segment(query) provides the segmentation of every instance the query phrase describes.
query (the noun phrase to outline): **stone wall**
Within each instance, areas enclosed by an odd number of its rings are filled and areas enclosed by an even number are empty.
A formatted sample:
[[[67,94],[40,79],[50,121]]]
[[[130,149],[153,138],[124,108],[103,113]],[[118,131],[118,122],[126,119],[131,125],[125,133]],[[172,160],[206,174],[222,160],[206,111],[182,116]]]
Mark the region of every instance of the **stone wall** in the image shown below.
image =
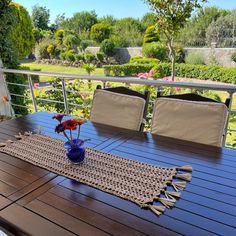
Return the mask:
[[[200,53],[204,56],[205,62],[206,64],[210,64],[212,61],[216,61],[219,65],[226,67],[232,67],[236,68],[236,63],[232,61],[231,57],[232,53],[236,52],[236,48],[184,48],[186,56],[188,53],[195,52]]]
[[[208,64],[212,62],[212,61],[216,61],[219,65],[221,65],[225,67],[236,67],[236,63],[231,60],[231,56],[233,52],[236,52],[236,48],[217,48],[211,47],[213,48],[185,48],[185,53],[186,55],[191,52],[197,52],[203,54],[205,61],[206,64]],[[115,48],[116,52],[115,57],[116,60],[121,63],[125,63],[129,62],[130,57],[137,56],[142,56],[142,47],[130,47],[126,48]],[[89,47],[85,50],[95,54],[99,51],[99,47]]]

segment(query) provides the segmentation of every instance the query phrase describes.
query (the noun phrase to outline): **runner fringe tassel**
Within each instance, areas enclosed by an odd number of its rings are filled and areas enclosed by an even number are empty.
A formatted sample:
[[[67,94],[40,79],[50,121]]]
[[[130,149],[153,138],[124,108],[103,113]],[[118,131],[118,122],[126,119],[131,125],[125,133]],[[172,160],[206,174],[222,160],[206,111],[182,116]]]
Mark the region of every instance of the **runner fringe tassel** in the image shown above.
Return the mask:
[[[167,183],[168,185],[172,186],[172,188],[176,191],[171,191],[161,190],[161,193],[165,195],[164,197],[157,196],[153,201],[158,201],[163,205],[150,205],[146,203],[142,204],[139,204],[141,208],[146,208],[150,209],[153,213],[159,216],[164,212],[166,208],[171,208],[175,205],[177,198],[178,200],[181,196],[181,192],[180,194],[179,190],[183,190],[186,186],[187,181],[191,181],[192,175],[193,174],[187,173],[177,173],[179,171],[188,172],[192,172],[193,170],[192,166],[187,165],[185,166],[179,167],[175,167],[176,171],[176,174],[174,177],[185,181],[178,182],[180,181],[173,181],[173,180]],[[30,136],[34,134],[31,132],[25,132],[22,134],[23,133],[18,133],[18,134],[14,136],[16,140],[20,140]],[[11,140],[8,140],[4,143],[0,143],[0,149],[2,146],[2,148],[10,144],[15,142]],[[41,134],[40,130],[36,133]]]

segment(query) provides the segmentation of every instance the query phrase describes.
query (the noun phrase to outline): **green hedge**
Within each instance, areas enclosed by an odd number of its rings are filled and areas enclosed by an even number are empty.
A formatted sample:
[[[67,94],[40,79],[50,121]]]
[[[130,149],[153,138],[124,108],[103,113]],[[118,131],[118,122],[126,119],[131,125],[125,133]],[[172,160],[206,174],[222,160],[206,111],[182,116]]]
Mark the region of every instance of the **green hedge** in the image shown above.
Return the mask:
[[[230,83],[236,84],[236,68],[227,68],[216,66],[195,65],[187,64],[176,64],[176,76],[179,77],[192,78],[204,80],[209,80],[221,82]],[[157,72],[155,77],[158,78],[162,78],[162,77],[171,75],[171,64],[167,63],[161,63],[152,68]]]
[[[176,64],[176,76],[178,77],[193,78],[205,80],[209,80],[221,82],[230,83],[236,84],[236,68],[227,68],[216,66],[195,65],[187,64]],[[152,69],[156,70],[155,78],[162,78],[166,76],[171,76],[171,63],[161,63],[156,65],[152,64],[133,64],[115,65],[103,66],[105,75],[126,76],[134,76],[141,72],[148,72]]]
[[[155,58],[145,58],[137,56],[133,57],[132,56],[129,62],[129,63],[135,64],[133,63],[137,64],[150,64],[150,63],[155,65],[156,64],[160,63],[160,60],[159,60]]]
[[[103,66],[105,75],[108,76],[114,75],[115,76],[136,76],[138,73],[143,72],[148,72],[155,66],[152,64],[124,64],[122,65],[107,65]]]

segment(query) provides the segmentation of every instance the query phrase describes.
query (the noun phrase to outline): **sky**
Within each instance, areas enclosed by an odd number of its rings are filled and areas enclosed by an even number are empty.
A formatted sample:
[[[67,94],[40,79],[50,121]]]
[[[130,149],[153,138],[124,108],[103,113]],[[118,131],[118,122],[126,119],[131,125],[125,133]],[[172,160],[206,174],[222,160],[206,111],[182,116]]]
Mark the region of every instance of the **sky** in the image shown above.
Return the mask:
[[[95,10],[99,17],[107,15],[112,15],[116,18],[131,17],[137,18],[141,18],[145,13],[149,12],[149,7],[145,4],[143,0],[15,0],[15,2],[19,3],[25,7],[31,14],[32,7],[36,4],[41,5],[39,6],[44,6],[50,10],[51,20],[51,24],[58,14],[65,13],[66,17],[71,17],[75,12],[84,11],[88,11]],[[236,8],[236,0],[209,0],[207,5],[216,6],[227,9],[231,9]]]

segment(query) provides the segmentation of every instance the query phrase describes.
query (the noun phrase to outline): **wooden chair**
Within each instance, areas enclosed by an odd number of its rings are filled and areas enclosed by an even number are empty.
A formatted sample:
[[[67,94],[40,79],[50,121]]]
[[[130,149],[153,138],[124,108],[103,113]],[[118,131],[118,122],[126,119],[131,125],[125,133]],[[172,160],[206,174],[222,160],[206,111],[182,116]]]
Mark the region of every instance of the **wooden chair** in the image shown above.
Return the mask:
[[[227,99],[225,104],[196,94],[181,94],[177,95],[161,96],[156,99],[151,128],[151,133],[169,137],[215,146],[221,147],[222,145],[223,138],[225,134],[225,129],[227,120],[228,110],[227,106],[230,102]]]
[[[101,89],[101,86],[98,86],[96,91],[95,91],[92,105],[90,119],[92,122],[110,125],[112,126],[134,130],[139,131],[143,131],[147,110],[149,98],[149,92],[147,91],[143,94],[136,91],[131,90],[125,87],[120,87]]]

